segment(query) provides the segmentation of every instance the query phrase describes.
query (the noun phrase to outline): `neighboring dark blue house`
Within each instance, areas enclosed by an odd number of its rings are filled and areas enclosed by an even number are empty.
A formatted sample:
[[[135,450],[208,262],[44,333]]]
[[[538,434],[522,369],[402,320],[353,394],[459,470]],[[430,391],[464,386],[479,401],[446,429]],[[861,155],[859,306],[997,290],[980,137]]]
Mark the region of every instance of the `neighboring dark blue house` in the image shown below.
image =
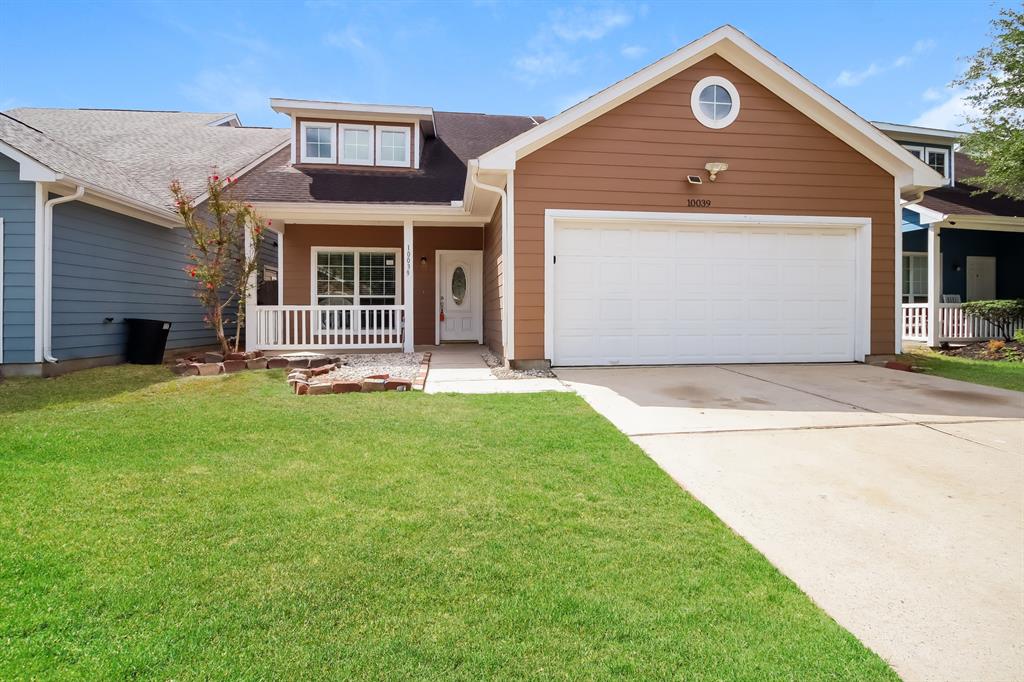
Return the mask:
[[[0,372],[5,376],[32,374],[50,375],[90,366],[115,363],[123,359],[126,317],[147,317],[172,321],[168,350],[208,346],[216,340],[203,321],[203,311],[193,296],[194,284],[186,275],[188,238],[170,201],[169,182],[178,178],[193,195],[200,195],[212,167],[233,176],[287,145],[288,130],[241,127],[234,114],[58,109],[18,109],[0,114]]]

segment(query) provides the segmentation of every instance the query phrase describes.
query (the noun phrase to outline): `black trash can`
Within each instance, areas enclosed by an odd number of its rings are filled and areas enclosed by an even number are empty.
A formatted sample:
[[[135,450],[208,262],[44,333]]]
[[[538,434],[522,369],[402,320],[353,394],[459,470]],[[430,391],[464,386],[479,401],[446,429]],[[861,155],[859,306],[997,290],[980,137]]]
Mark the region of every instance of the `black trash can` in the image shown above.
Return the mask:
[[[172,322],[167,321],[133,318],[125,318],[124,321],[127,326],[126,355],[127,362],[134,364],[161,364],[170,328]]]

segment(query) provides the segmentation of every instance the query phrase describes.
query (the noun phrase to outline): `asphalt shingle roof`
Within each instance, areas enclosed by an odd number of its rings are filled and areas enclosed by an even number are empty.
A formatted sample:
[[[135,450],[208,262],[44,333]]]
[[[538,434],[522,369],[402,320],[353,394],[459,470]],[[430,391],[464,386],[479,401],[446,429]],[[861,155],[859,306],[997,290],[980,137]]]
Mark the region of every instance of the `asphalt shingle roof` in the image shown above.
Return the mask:
[[[173,210],[169,187],[172,180],[179,179],[188,192],[198,195],[204,191],[206,178],[215,167],[224,175],[232,175],[289,139],[288,129],[251,128],[209,125],[231,114],[83,109],[18,108],[5,112],[0,118],[0,139],[54,170],[163,210]]]
[[[1024,202],[1006,197],[995,198],[993,194],[988,192],[974,194],[978,188],[964,182],[964,178],[975,177],[984,174],[984,167],[961,152],[955,152],[955,177],[953,186],[942,187],[927,191],[920,203],[924,207],[949,215],[985,215],[1009,217],[1024,217]]]
[[[273,155],[242,177],[233,190],[239,197],[251,201],[390,203],[427,203],[446,204],[463,199],[468,161],[537,125],[544,118],[524,116],[510,116],[434,111],[435,137],[426,139],[421,153],[419,170],[405,170],[386,168],[355,168],[312,166],[293,167],[290,163],[290,152],[287,148]]]

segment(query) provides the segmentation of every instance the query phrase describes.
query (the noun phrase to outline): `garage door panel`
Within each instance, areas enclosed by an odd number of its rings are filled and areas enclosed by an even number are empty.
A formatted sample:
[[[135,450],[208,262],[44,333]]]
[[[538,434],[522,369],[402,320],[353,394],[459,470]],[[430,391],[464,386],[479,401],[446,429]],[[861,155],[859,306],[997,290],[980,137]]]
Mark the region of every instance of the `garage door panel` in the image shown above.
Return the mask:
[[[555,229],[554,364],[647,364],[824,361],[854,360],[856,251],[854,230],[815,228],[649,227],[642,224],[574,226],[571,238],[561,238],[562,227]],[[581,236],[589,231],[589,241]]]

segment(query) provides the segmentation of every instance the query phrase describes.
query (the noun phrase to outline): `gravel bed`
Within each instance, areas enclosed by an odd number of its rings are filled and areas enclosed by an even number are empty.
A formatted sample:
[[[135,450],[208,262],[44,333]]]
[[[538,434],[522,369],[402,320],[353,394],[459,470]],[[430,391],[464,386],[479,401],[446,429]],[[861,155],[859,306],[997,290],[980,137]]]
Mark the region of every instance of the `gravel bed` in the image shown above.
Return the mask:
[[[556,376],[549,370],[517,370],[505,367],[503,362],[496,356],[489,351],[485,351],[482,355],[483,359],[491,370],[492,375],[499,379],[511,379],[552,378]]]
[[[337,368],[326,374],[314,378],[315,382],[342,380],[360,380],[368,376],[386,374],[391,377],[411,380],[416,378],[423,357],[423,353],[380,353],[378,354],[350,354],[341,356],[341,362]]]

